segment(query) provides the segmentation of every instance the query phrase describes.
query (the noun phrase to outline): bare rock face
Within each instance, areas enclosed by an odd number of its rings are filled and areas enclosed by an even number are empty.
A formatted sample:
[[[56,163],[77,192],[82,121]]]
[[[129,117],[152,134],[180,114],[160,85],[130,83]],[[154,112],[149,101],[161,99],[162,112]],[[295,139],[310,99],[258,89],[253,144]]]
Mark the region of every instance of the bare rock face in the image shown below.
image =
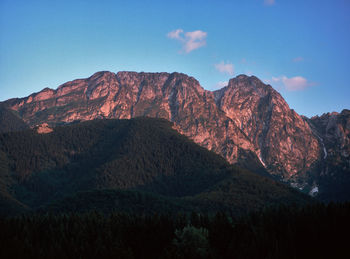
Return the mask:
[[[215,92],[216,100],[218,107],[246,134],[253,145],[259,158],[271,173],[276,174],[283,179],[287,179],[299,173],[304,172],[310,168],[312,164],[316,162],[320,155],[320,147],[317,139],[313,134],[311,129],[306,121],[290,108],[281,95],[270,86],[263,84],[258,78],[242,75],[230,80],[228,86]]]
[[[328,158],[327,157],[336,155],[345,158],[350,158],[350,110],[343,110],[340,114],[335,112],[331,113],[324,114],[320,117],[318,116],[312,117],[310,121],[311,121],[317,132],[319,137],[321,140],[324,153],[324,159]]]
[[[323,152],[317,168],[318,172],[316,179],[313,177],[313,190],[317,191],[319,197],[328,201],[335,200],[344,201],[348,201],[350,196],[350,126],[350,110],[343,110],[340,114],[335,112],[313,117],[309,120],[315,134],[319,138]]]
[[[53,132],[53,129],[49,127],[50,126],[46,123],[42,123],[41,125],[37,125],[35,128],[38,134],[45,134]]]
[[[306,175],[315,175],[322,163],[325,151],[329,154],[335,152],[343,159],[349,157],[349,111],[341,115],[330,115],[309,119],[300,116],[290,108],[281,95],[270,86],[263,84],[257,77],[241,75],[230,80],[228,86],[214,92],[203,89],[195,78],[179,73],[152,73],[118,72],[117,74],[109,72],[98,72],[88,78],[71,81],[59,86],[56,90],[46,89],[22,99],[10,99],[2,104],[15,111],[30,126],[46,123],[51,126],[63,123],[100,118],[109,118],[126,119],[141,116],[164,118],[173,122],[176,129],[204,147],[222,155],[231,163],[236,163],[247,157],[260,161],[267,171],[281,180],[295,184],[299,181],[297,187],[304,189],[311,188],[315,185]],[[341,147],[333,147],[334,143],[340,143]],[[301,178],[304,182],[300,183]]]

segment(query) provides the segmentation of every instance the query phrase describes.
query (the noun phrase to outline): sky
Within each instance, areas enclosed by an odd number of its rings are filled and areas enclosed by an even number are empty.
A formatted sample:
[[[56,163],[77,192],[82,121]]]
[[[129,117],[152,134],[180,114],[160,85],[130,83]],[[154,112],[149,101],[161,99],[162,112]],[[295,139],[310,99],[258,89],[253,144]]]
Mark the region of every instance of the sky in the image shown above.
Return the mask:
[[[350,84],[348,78],[350,72],[350,0],[226,0],[128,1],[72,1],[0,0],[0,101],[16,97],[25,97],[46,87],[55,89],[63,83],[79,78],[87,78],[97,71],[180,72],[195,77],[206,90],[216,90],[226,85],[229,79],[241,74],[254,75],[280,92],[291,108],[300,114],[310,117],[328,112],[350,109]]]

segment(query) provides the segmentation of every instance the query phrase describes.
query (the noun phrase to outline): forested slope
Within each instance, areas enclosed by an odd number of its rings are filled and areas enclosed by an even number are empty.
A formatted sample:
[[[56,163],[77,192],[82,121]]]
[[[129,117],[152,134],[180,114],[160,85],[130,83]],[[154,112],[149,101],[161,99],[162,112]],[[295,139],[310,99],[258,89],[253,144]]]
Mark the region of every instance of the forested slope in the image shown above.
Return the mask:
[[[100,190],[97,194],[104,196],[101,192],[115,189],[108,196],[116,205],[121,191],[129,191],[147,193],[168,199],[175,199],[176,206],[183,204],[184,210],[196,209],[203,211],[229,210],[239,213],[272,204],[291,203],[306,203],[311,202],[310,198],[280,183],[228,164],[224,158],[199,146],[173,129],[171,123],[165,120],[145,118],[139,118],[130,120],[101,120],[89,121],[56,127],[52,133],[40,134],[33,130],[0,134],[0,165],[6,176],[2,176],[2,190],[18,201],[33,209],[44,207],[55,202],[55,208],[61,208],[60,201],[70,197],[78,203],[80,207],[75,206],[73,210],[85,210],[84,206],[94,206],[87,198],[92,190]],[[107,205],[110,210],[122,208],[117,206]],[[94,204],[98,207],[104,207],[103,204]],[[103,202],[109,203],[107,197]]]

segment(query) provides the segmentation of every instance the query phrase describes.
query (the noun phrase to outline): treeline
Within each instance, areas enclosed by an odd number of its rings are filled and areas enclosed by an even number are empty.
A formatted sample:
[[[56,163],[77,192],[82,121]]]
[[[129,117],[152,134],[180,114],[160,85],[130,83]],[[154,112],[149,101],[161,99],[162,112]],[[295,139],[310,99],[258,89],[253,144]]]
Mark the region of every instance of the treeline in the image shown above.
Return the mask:
[[[9,132],[21,131],[29,128],[29,127],[16,113],[16,112],[8,108],[4,105],[0,103],[0,133]]]
[[[172,129],[169,121],[144,118],[130,120],[101,120],[91,121],[58,127],[51,134],[38,134],[33,130],[0,134],[0,167],[11,173],[11,177],[5,178],[0,176],[1,180],[6,181],[7,186],[12,186],[17,199],[27,204],[31,207],[37,207],[47,202],[71,195],[78,191],[87,191],[97,189],[136,189],[173,196],[184,196],[198,193],[225,177],[228,165],[223,158],[197,145]]]
[[[272,208],[240,218],[235,218],[230,215],[219,213],[214,216],[196,214],[160,215],[147,216],[113,213],[107,216],[93,212],[85,214],[37,215],[0,219],[0,258],[7,258],[341,258],[348,253],[348,235],[350,231],[350,203],[344,204],[316,204],[305,207],[289,206],[283,206],[276,208]]]
[[[20,178],[27,178],[35,174],[52,170],[70,172],[81,172],[85,174],[94,170],[104,174],[106,179],[101,179],[100,184],[117,185],[131,186],[146,183],[151,173],[155,175],[159,173],[176,174],[184,172],[193,174],[194,169],[201,172],[214,171],[227,167],[227,162],[221,157],[197,145],[171,128],[171,124],[165,120],[144,118],[129,120],[98,120],[56,127],[52,134],[38,134],[33,130],[0,134],[0,150],[5,155],[0,159],[0,164],[6,166]],[[120,183],[112,177],[116,169],[125,173],[126,178],[130,178],[135,171],[140,179],[132,179],[132,182]]]
[[[101,190],[128,190],[151,193],[174,199],[183,199],[180,205],[197,207],[202,211],[230,210],[233,206],[238,213],[259,209],[268,204],[293,203],[303,203],[311,202],[310,198],[284,185],[231,165],[222,157],[199,146],[174,130],[169,122],[165,120],[146,118],[139,118],[130,120],[96,120],[56,127],[51,134],[38,134],[33,130],[0,134],[0,192],[11,198],[6,200],[7,204],[15,200],[34,210],[45,205],[70,197],[74,198],[74,206],[80,211],[90,206],[91,201],[86,198],[94,195],[76,195],[77,193]],[[101,205],[96,204],[97,208],[115,208],[119,211],[118,195],[108,195],[107,199],[101,199]]]

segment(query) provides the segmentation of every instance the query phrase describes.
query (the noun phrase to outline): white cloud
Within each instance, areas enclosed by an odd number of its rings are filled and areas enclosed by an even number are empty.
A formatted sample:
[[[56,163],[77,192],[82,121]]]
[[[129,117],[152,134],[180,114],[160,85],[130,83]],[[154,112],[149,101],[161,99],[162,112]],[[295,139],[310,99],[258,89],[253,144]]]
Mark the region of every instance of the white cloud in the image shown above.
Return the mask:
[[[300,76],[296,76],[291,78],[287,78],[285,75],[283,78],[282,76],[282,81],[285,86],[287,90],[292,91],[296,91],[303,90],[309,86],[310,86],[310,84],[306,78]]]
[[[298,57],[293,58],[293,62],[297,63],[300,62],[304,61],[304,58],[300,56]]]
[[[281,83],[283,87],[284,88],[289,91],[300,91],[306,89],[306,88],[311,86],[315,84],[309,81],[305,78],[301,76],[297,76],[289,78],[285,76],[281,76],[279,77],[272,77],[272,79],[270,80],[266,80],[268,83],[280,85]]]
[[[270,83],[274,83],[273,82],[277,83],[281,81],[281,78],[279,77],[272,77],[272,79],[270,80],[266,80]]]
[[[219,81],[215,86],[216,89],[219,89],[227,86],[228,85],[228,81]]]
[[[223,61],[218,64],[214,64],[214,65],[216,69],[217,70],[222,73],[226,73],[232,76],[234,73],[234,67],[232,63],[226,63],[226,65]]]
[[[275,4],[275,0],[264,0],[264,4],[267,5],[274,5]]]
[[[179,39],[177,40],[181,39],[180,33],[181,35],[183,32],[183,30],[182,29],[178,29],[173,31],[172,31],[167,34],[168,37],[172,39]]]
[[[186,53],[188,53],[195,49],[199,48],[205,45],[206,43],[206,39],[207,33],[199,30],[191,32],[188,32],[185,34],[186,38],[185,49]]]
[[[185,32],[181,29],[177,29],[168,33],[166,37],[177,40],[183,45],[183,49],[181,50],[185,52],[185,53],[189,53],[194,50],[204,46],[206,45],[206,42],[207,32],[206,32],[199,30],[194,31],[190,32]]]

